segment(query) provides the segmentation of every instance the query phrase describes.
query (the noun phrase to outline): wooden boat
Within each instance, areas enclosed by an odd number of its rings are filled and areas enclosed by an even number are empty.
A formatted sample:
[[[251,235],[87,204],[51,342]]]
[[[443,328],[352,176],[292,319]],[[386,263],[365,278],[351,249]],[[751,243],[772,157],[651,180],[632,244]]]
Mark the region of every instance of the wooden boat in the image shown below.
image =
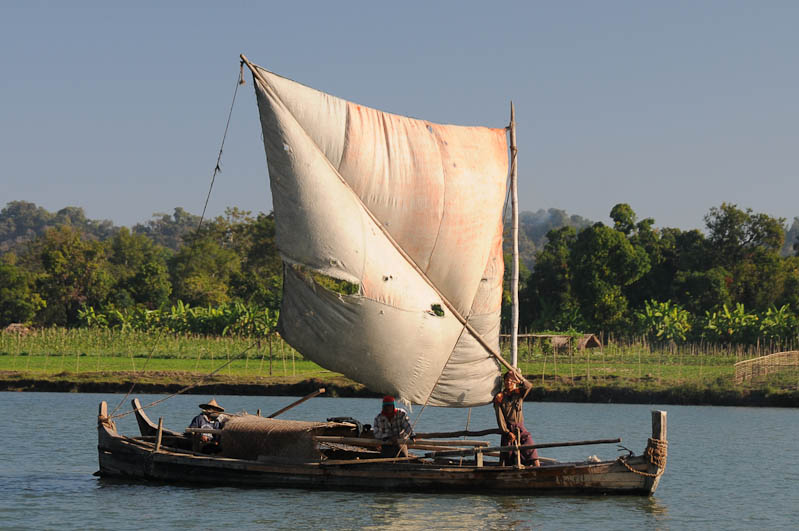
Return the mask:
[[[192,450],[192,435],[161,430],[134,404],[142,436],[132,437],[119,434],[104,401],[98,415],[98,448],[100,469],[97,475],[105,478],[250,487],[285,487],[357,490],[507,492],[528,494],[545,493],[631,494],[648,495],[654,493],[665,467],[666,413],[659,411],[652,411],[653,433],[643,456],[626,456],[613,460],[594,462],[561,462],[546,460],[540,467],[504,466],[483,456],[496,453],[501,449],[483,446],[460,449],[451,445],[469,446],[470,442],[458,440],[419,440],[409,446],[412,450],[428,450],[425,454],[408,458],[385,459],[369,449],[379,443],[367,435],[358,436],[353,425],[340,422],[320,423],[309,431],[307,422],[279,421],[284,427],[297,424],[297,429],[283,440],[292,447],[313,445],[317,460],[305,460],[285,454],[283,445],[271,445],[272,455],[243,455],[239,447],[237,457],[205,454]],[[224,427],[221,431],[223,449],[230,435]],[[538,445],[538,448],[567,445],[562,443]],[[272,420],[258,416],[259,421],[267,424]]]
[[[252,72],[266,152],[274,210],[277,246],[283,262],[283,291],[278,329],[282,337],[306,358],[407,404],[465,408],[489,404],[501,387],[502,366],[516,372],[518,253],[514,252],[513,274],[512,359],[510,365],[498,352],[503,286],[502,232],[510,163],[513,217],[516,221],[515,178],[516,157],[514,113],[509,128],[471,127],[439,124],[378,111],[317,91],[253,65],[242,55],[242,63]],[[488,458],[520,447],[488,447],[481,441],[422,439],[408,446],[426,454],[400,458],[376,458],[378,442],[347,422],[304,422],[271,420],[256,416],[233,417],[219,432],[222,453],[208,455],[200,452],[194,435],[157,428],[134,402],[141,437],[119,435],[103,403],[98,420],[100,476],[151,480],[261,486],[410,490],[625,493],[652,494],[666,465],[665,412],[655,413],[652,436],[644,455],[597,462],[545,462],[541,467],[505,466]],[[540,448],[598,441],[536,445]],[[514,221],[514,251],[517,241]]]

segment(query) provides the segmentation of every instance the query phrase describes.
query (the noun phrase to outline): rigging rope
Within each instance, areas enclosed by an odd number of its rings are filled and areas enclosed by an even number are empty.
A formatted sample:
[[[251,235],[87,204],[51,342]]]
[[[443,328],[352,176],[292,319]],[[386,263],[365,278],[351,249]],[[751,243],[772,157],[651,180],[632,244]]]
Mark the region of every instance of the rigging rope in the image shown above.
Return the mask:
[[[206,212],[208,204],[214,184],[216,175],[221,171],[221,160],[226,139],[239,86],[244,84],[243,71],[243,61],[240,62],[240,72],[236,82],[234,93],[230,107],[216,163],[212,174],[211,181],[208,192],[198,226],[196,232],[198,233],[202,225]]]
[[[237,77],[235,88],[226,123],[218,155],[214,169],[212,173],[210,184],[198,225],[194,233],[194,239],[198,237],[203,223],[217,174],[221,172],[221,162],[224,146],[230,123],[234,107],[239,86],[245,84],[243,73],[244,62],[241,60],[239,73]],[[239,355],[206,376],[199,382],[183,389],[172,395],[143,407],[142,409],[152,406],[171,397],[184,392],[200,384],[206,378],[211,376],[248,351],[253,347],[255,343],[253,343],[243,351]],[[136,384],[135,380],[128,391],[119,403],[109,415],[109,418],[119,418],[127,415],[133,412],[133,411],[114,417],[114,413],[121,407],[133,390]],[[143,371],[152,357],[155,349],[165,330],[161,329],[156,337],[149,355],[143,367],[137,373]],[[192,262],[197,247],[192,246],[191,253],[188,260]]]
[[[142,410],[152,407],[173,397],[184,393],[189,390],[202,384],[208,379],[233,362],[241,358],[258,343],[254,340],[248,347],[210,373],[204,376],[196,383],[186,386],[175,392],[163,398],[150,403],[141,407]],[[108,415],[109,419],[121,418],[135,412],[132,410],[118,415]]]
[[[151,349],[147,359],[144,364],[139,371],[135,371],[135,364],[134,367],[134,373],[138,373],[143,372],[153,355],[155,349],[163,333],[163,330],[160,330],[154,341]],[[134,381],[131,385],[128,391],[109,415],[109,417],[113,417],[116,412],[125,402],[134,389],[136,382]]]

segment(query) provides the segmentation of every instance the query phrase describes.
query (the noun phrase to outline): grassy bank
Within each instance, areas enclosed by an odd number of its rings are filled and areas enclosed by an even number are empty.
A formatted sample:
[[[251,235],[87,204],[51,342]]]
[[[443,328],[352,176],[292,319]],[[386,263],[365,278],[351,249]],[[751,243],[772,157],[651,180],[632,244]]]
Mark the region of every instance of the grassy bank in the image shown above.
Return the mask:
[[[302,394],[323,385],[329,394],[340,396],[377,396],[361,385],[306,360],[278,337],[260,342],[238,337],[212,337],[80,329],[76,330],[46,329],[26,335],[0,334],[0,390],[93,391],[126,392],[135,381],[137,392],[174,392],[188,385],[197,385],[192,391],[232,394]],[[733,379],[735,362],[758,353],[692,346],[657,350],[646,344],[614,344],[582,351],[555,350],[545,345],[522,344],[519,367],[536,386],[531,397],[535,400],[553,400],[652,403],[799,406],[799,369],[789,368],[764,380],[736,384]]]

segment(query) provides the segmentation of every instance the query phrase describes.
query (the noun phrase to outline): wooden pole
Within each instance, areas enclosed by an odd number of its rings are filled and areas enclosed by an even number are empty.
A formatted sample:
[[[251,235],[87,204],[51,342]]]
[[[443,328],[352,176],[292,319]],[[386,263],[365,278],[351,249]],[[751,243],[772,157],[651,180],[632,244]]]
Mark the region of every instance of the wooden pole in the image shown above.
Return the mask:
[[[423,439],[417,439],[412,442],[409,440],[405,443],[409,449],[427,449],[434,450],[447,449],[458,450],[467,449],[471,447],[489,447],[489,441],[440,441]],[[378,439],[362,437],[326,436],[315,436],[315,440],[324,443],[337,443],[363,447],[366,448],[383,446],[384,442]]]
[[[323,466],[350,465],[366,464],[383,463],[387,463],[418,460],[422,458],[419,456],[411,456],[407,457],[383,458],[346,460],[328,460],[318,463]]]
[[[155,452],[159,452],[160,450],[162,440],[163,428],[163,418],[159,417],[157,433],[156,440]]]
[[[528,449],[536,449],[575,446],[618,443],[621,442],[621,438],[607,439],[568,442],[545,443],[541,444],[516,446],[484,447],[480,447],[464,450],[448,450],[429,453],[425,454],[426,457],[470,455],[479,451],[484,453],[488,452],[505,451],[514,451]]]
[[[517,164],[515,106],[511,101],[510,114],[510,123],[509,127],[511,163],[510,172],[512,218],[512,266],[511,289],[512,300],[511,343],[511,365],[516,368],[518,364],[518,332],[519,310],[518,290],[519,280],[518,211]]]
[[[474,437],[487,435],[498,434],[502,435],[503,431],[498,428],[492,428],[494,429],[489,429],[477,431],[471,431],[465,430],[449,432],[442,432],[420,433],[416,434],[417,438],[433,439],[436,438],[452,438],[464,436],[470,436]]]
[[[304,402],[325,392],[325,388],[320,388],[320,389],[294,402],[270,415],[267,416],[267,418],[273,418],[294,407]]]
[[[459,322],[489,354],[495,357],[497,361],[509,370],[518,374],[523,378],[518,369],[507,362],[460,313],[451,301],[437,287],[424,271],[392,236],[384,225],[352,189],[348,182],[342,178],[335,167],[331,167],[341,179],[342,184],[352,191],[353,197],[363,208],[365,213],[370,217],[387,240],[416,272],[431,288],[441,298],[442,302]],[[240,54],[241,59],[251,71],[254,78],[267,93],[272,91],[268,83],[256,68],[244,55]]]

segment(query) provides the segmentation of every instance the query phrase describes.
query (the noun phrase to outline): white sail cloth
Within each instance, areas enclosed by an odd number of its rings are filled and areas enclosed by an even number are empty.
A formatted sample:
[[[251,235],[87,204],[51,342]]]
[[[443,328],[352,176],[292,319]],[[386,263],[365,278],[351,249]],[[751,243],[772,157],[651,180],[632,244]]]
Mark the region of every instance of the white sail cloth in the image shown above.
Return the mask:
[[[464,407],[488,403],[498,387],[500,366],[451,313],[426,278],[497,351],[502,290],[502,218],[507,170],[507,147],[504,129],[442,125],[385,113],[328,95],[256,67],[254,74],[275,213],[278,248],[286,265],[280,325],[282,336],[302,354],[333,371],[340,372],[370,388],[412,403]],[[349,294],[325,288],[313,278],[319,274],[358,285],[357,293]]]

